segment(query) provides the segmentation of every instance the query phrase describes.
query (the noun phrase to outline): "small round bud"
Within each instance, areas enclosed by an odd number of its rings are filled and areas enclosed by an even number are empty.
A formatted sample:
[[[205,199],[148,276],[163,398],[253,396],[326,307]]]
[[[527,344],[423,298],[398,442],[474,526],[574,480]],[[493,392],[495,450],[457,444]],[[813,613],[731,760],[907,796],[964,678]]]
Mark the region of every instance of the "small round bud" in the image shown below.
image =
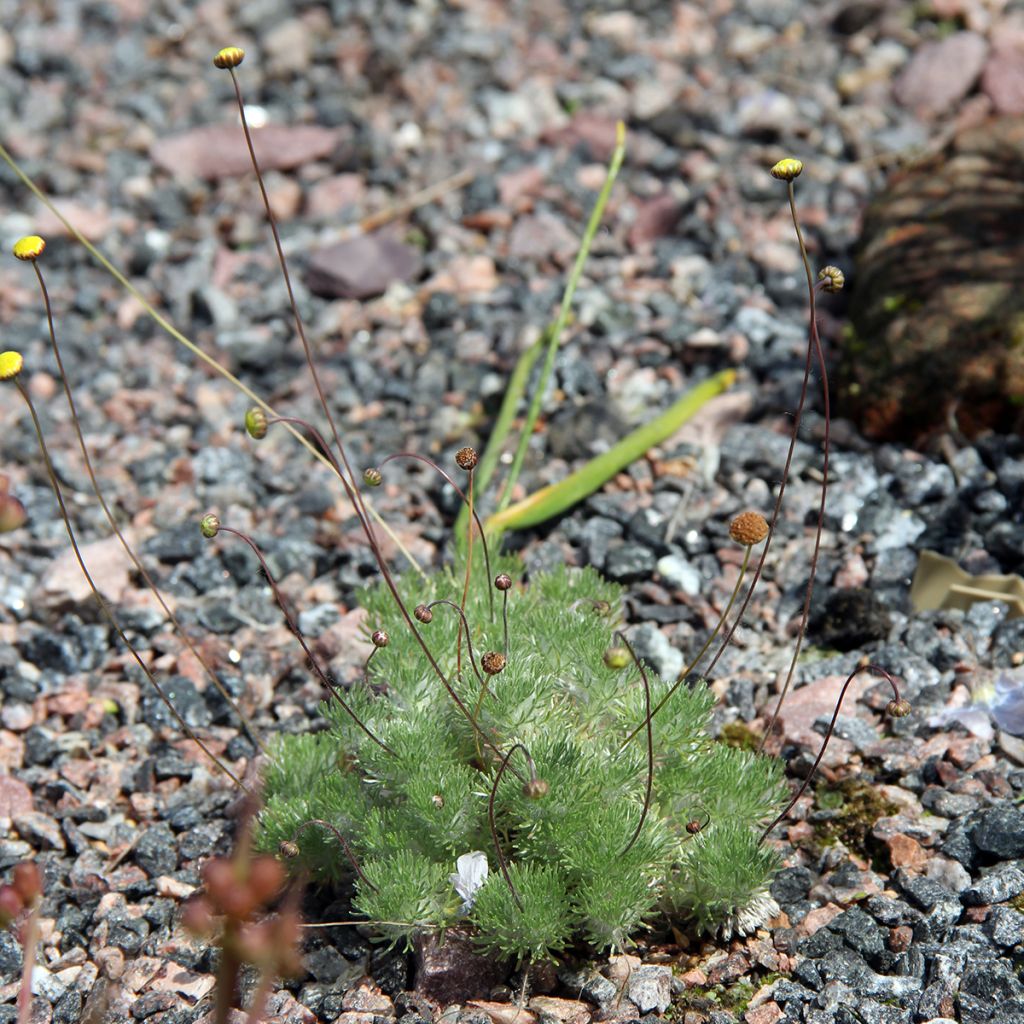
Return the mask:
[[[0,533],[10,532],[20,528],[27,520],[27,512],[24,506],[16,497],[0,490]]]
[[[803,165],[800,160],[793,158],[786,158],[777,162],[771,169],[770,173],[775,179],[791,182],[800,175],[803,169]]]
[[[549,793],[550,789],[549,783],[545,780],[541,778],[531,778],[524,784],[522,792],[527,799],[534,800],[542,799]]]
[[[201,896],[191,899],[186,903],[182,913],[182,923],[185,929],[195,937],[204,938],[211,934],[215,926],[215,920],[213,908],[208,900]]]
[[[23,911],[24,907],[20,898],[12,886],[4,885],[0,887],[0,927],[8,927],[19,915]]]
[[[278,849],[280,856],[289,860],[297,858],[300,854],[300,849],[297,843],[287,840],[280,843]]]
[[[370,487],[376,487],[381,485],[383,477],[381,471],[375,467],[370,467],[364,470],[363,477],[364,483]]]
[[[501,592],[507,591],[512,587],[513,583],[511,576],[506,573],[499,573],[494,580],[494,586]]]
[[[426,624],[431,622],[433,618],[433,614],[430,608],[423,604],[415,606],[414,613],[414,617],[420,622]]]
[[[905,699],[901,698],[891,700],[886,707],[887,714],[892,717],[897,718],[903,718],[910,714],[912,710],[912,705]]]
[[[431,798],[431,802],[436,809],[443,809],[445,802],[443,795],[439,793],[434,793]]]
[[[247,881],[252,897],[260,904],[266,904],[277,894],[284,884],[285,878],[285,870],[280,861],[273,857],[264,855],[253,858],[249,868]]]
[[[200,530],[204,538],[211,539],[216,537],[220,529],[221,523],[219,517],[213,513],[208,513],[202,517],[200,524]]]
[[[603,658],[604,663],[607,668],[617,670],[625,668],[628,666],[631,660],[628,650],[624,647],[620,646],[613,646],[608,648],[604,651]]]
[[[490,651],[483,654],[480,660],[481,666],[487,675],[496,675],[503,671],[506,665],[506,659],[503,653]]]
[[[246,412],[244,421],[246,431],[252,439],[261,440],[266,436],[268,427],[266,414],[260,407],[252,407]]]
[[[42,874],[38,865],[30,860],[15,865],[12,871],[12,886],[27,907],[31,905],[42,892]]]
[[[822,288],[826,292],[833,293],[841,291],[845,284],[845,276],[842,270],[832,265],[828,265],[819,270],[817,277],[819,281],[823,282]]]
[[[693,819],[686,823],[686,831],[691,835],[696,835],[703,829],[703,823],[697,819]]]
[[[20,373],[23,367],[23,357],[19,352],[11,350],[0,353],[0,380],[7,380],[12,379]]]
[[[467,446],[458,450],[455,455],[455,461],[459,468],[468,472],[474,469],[478,463],[478,455],[475,449]]]
[[[387,647],[390,641],[389,635],[386,631],[377,629],[371,635],[371,640],[375,648],[382,648]]]
[[[13,247],[13,253],[16,258],[22,261],[34,261],[42,254],[46,246],[46,242],[42,237],[35,235],[31,235],[20,238],[16,241]]]
[[[239,47],[230,46],[225,47],[218,51],[213,60],[214,66],[220,69],[228,69],[236,67],[241,64],[245,56],[245,50]]]
[[[768,536],[769,528],[767,521],[759,512],[748,511],[740,514],[734,518],[730,524],[729,533],[731,539],[744,546],[751,546],[761,543]]]

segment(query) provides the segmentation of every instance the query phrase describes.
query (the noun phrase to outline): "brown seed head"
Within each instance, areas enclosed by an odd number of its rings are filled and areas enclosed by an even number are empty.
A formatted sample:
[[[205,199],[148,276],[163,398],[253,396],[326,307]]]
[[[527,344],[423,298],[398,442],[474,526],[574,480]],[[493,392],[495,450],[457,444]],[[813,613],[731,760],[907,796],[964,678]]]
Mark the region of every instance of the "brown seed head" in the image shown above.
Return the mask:
[[[686,823],[686,831],[691,835],[696,835],[703,829],[703,823],[698,819],[693,819]]]
[[[481,657],[481,666],[486,674],[493,676],[502,672],[506,665],[506,659],[503,653],[490,651],[485,653]]]
[[[31,861],[25,861],[15,865],[12,871],[12,886],[27,907],[31,904],[42,894],[42,874],[38,865]]]
[[[888,715],[895,718],[903,718],[910,714],[912,710],[912,705],[905,699],[901,698],[891,700],[888,704],[886,710]]]
[[[541,778],[531,778],[524,784],[522,792],[527,799],[534,800],[542,799],[549,793],[550,789],[549,783],[545,780]]]
[[[383,648],[389,645],[390,639],[388,634],[386,631],[378,629],[371,634],[371,640],[376,648]]]
[[[431,623],[433,616],[431,609],[424,604],[420,604],[415,607],[414,612],[414,617],[420,622],[426,624]]]
[[[740,514],[733,519],[729,528],[729,535],[734,541],[745,546],[751,546],[761,543],[768,535],[769,529],[767,521],[759,512],[748,511]]]
[[[478,455],[475,449],[467,446],[462,448],[457,451],[454,458],[458,467],[468,472],[474,469],[478,462]]]
[[[296,859],[300,854],[300,848],[295,842],[286,840],[280,843],[278,849],[280,855],[286,859]]]
[[[511,576],[506,573],[499,573],[494,580],[494,586],[500,591],[508,591],[512,586],[513,582]]]

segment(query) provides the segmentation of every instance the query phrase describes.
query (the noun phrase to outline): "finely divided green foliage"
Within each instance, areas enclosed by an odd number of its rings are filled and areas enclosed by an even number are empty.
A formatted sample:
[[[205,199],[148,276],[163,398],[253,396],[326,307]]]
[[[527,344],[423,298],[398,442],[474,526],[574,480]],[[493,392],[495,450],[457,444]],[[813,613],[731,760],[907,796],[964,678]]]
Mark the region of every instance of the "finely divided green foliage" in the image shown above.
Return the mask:
[[[376,653],[366,677],[346,692],[350,705],[390,751],[371,741],[335,702],[322,705],[328,731],[276,739],[265,775],[265,806],[257,838],[263,849],[276,850],[312,818],[325,819],[346,837],[363,871],[355,880],[355,905],[389,940],[409,939],[418,929],[441,929],[465,918],[450,878],[460,854],[486,851],[491,871],[468,913],[483,946],[519,958],[545,958],[580,938],[597,948],[622,947],[636,930],[663,909],[708,928],[719,924],[764,892],[777,864],[773,852],[757,845],[758,827],[780,809],[786,797],[779,762],[714,743],[707,732],[714,698],[703,683],[680,687],[653,723],[655,770],[651,809],[635,842],[629,845],[642,813],[647,769],[645,730],[623,744],[645,717],[645,698],[638,670],[608,668],[602,659],[619,617],[620,590],[593,571],[561,568],[508,591],[509,647],[505,671],[481,681],[472,669],[463,636],[460,673],[457,654],[458,614],[446,604],[434,605],[432,622],[418,626],[462,703],[476,716],[479,734],[431,670],[389,594],[381,586],[363,594],[368,630],[387,629],[391,643]],[[310,825],[297,837],[300,864],[326,881],[355,875],[351,862],[328,829]],[[466,607],[475,658],[503,647],[500,593],[492,621],[485,587],[474,583]],[[530,771],[522,751],[514,751],[494,793],[494,822],[515,893],[503,878],[491,835],[487,808],[502,756],[518,742],[527,748],[548,793],[532,800],[523,790]],[[456,571],[398,581],[408,606],[446,598],[457,603],[463,577]],[[652,707],[671,685],[651,678]],[[505,560],[493,568],[520,575],[517,565]],[[695,820],[704,827],[695,836],[686,827]]]

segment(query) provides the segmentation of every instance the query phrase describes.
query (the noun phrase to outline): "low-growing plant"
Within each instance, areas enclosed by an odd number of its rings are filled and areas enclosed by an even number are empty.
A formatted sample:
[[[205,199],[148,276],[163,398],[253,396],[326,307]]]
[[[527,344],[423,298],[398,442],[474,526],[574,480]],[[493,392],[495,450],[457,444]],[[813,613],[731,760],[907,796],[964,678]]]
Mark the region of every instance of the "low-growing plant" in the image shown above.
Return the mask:
[[[521,562],[500,550],[501,531],[559,513],[662,437],[729,380],[720,379],[583,471],[513,506],[509,502],[585,256],[622,157],[622,136],[553,328],[529,357],[546,359],[496,515],[481,525],[477,473],[487,478],[499,462],[494,441],[481,462],[473,448],[460,449],[450,471],[417,453],[396,453],[357,475],[326,399],[292,289],[288,266],[257,161],[235,71],[245,54],[231,46],[218,53],[214,64],[229,71],[299,336],[328,429],[274,411],[206,355],[198,354],[257,402],[246,416],[245,429],[257,441],[277,424],[289,430],[335,473],[383,580],[359,595],[367,614],[367,656],[360,680],[340,687],[308,646],[256,540],[211,512],[199,524],[205,538],[230,537],[251,547],[324,693],[325,730],[269,740],[252,843],[328,884],[351,880],[354,906],[384,940],[407,943],[419,932],[469,924],[483,947],[522,962],[547,958],[582,940],[597,950],[624,947],[638,930],[662,914],[727,936],[760,927],[776,908],[767,891],[780,860],[764,840],[805,789],[788,800],[781,763],[744,743],[716,743],[710,733],[713,694],[699,669],[718,641],[704,675],[709,675],[734,635],[761,577],[780,510],[814,361],[822,377],[826,429],[822,483],[811,568],[794,655],[767,734],[774,725],[794,671],[807,621],[824,517],[828,478],[828,396],[815,310],[815,292],[842,287],[842,273],[828,266],[814,280],[800,231],[792,186],[801,162],[782,160],[770,172],[785,183],[807,277],[810,313],[803,387],[771,520],[752,510],[733,519],[729,534],[745,551],[734,588],[715,628],[675,680],[652,678],[622,632],[621,589],[589,569],[561,568],[525,577]],[[383,482],[393,458],[419,458],[440,473],[462,500],[453,564],[436,571],[395,575],[386,558],[367,491]],[[222,919],[229,966],[236,970],[266,884],[240,912],[229,901],[275,871],[246,855],[207,869],[207,902],[194,904],[188,919],[198,932]],[[108,509],[80,429],[40,265],[45,242],[32,235],[15,245],[15,255],[36,271],[69,407],[95,496],[145,582],[160,595]],[[92,583],[30,393],[21,380],[22,356],[13,351],[0,354],[0,378],[12,380],[27,404],[70,541],[86,578]],[[118,624],[115,610],[93,589],[104,613],[158,693],[161,685]],[[888,673],[871,665],[855,668],[838,698],[861,671],[882,675],[893,687],[892,715],[909,711]],[[230,1007],[235,974],[228,970],[217,1013]],[[243,789],[242,779],[204,744],[204,750]],[[502,410],[502,441],[516,401]],[[748,586],[747,567],[757,547],[761,553]],[[196,346],[143,305],[194,352]],[[244,728],[252,728],[225,691]],[[167,700],[179,723],[202,744]],[[136,296],[127,278],[105,264]]]

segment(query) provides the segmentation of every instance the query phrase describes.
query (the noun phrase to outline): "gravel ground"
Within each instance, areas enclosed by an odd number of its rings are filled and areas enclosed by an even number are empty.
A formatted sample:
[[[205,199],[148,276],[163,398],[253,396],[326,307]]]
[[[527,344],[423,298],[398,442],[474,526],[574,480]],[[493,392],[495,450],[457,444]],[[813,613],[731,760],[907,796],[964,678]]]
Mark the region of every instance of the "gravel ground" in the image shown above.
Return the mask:
[[[801,381],[806,298],[781,187],[765,169],[791,153],[806,162],[797,192],[813,260],[849,268],[861,210],[890,167],[992,110],[1013,110],[1014,42],[1024,37],[1022,5],[988,0],[904,2],[504,3],[497,0],[207,4],[0,0],[0,137],[61,208],[202,346],[289,413],[317,415],[253,184],[240,162],[229,81],[209,61],[228,42],[248,48],[241,78],[253,116],[270,124],[268,188],[297,268],[300,305],[355,464],[407,447],[443,458],[465,443],[483,444],[514,359],[552,316],[620,117],[629,123],[629,154],[585,277],[523,478],[527,490],[556,479],[714,371],[735,366],[739,384],[678,436],[553,526],[512,538],[532,569],[561,561],[594,565],[628,585],[633,640],[664,674],[677,671],[713,622],[737,571],[725,532],[735,511],[769,507]],[[1024,624],[1000,604],[914,615],[907,592],[921,547],[956,556],[972,572],[1024,571],[1024,448],[1016,437],[923,449],[870,444],[838,421],[814,620],[779,746],[796,776],[807,771],[839,682],[863,654],[898,676],[916,712],[900,722],[882,721],[883,689],[871,685],[845,707],[816,800],[806,796],[777,834],[788,863],[772,889],[784,914],[749,941],[651,940],[603,970],[613,981],[565,967],[533,1010],[560,1020],[633,1019],[658,1008],[648,993],[671,978],[674,1008],[689,1023],[1024,1021],[1023,815],[1024,748],[1018,704]],[[45,867],[44,957],[33,1021],[73,1022],[106,997],[114,1019],[191,1022],[211,984],[209,952],[184,937],[176,921],[205,856],[230,849],[235,797],[178,732],[103,624],[77,576],[22,406],[7,399],[0,408],[0,468],[29,512],[29,525],[0,544],[0,868],[32,855]],[[257,534],[288,594],[305,609],[302,626],[342,679],[363,660],[353,589],[373,573],[340,496],[284,435],[255,448],[238,430],[247,401],[159,330],[4,170],[0,175],[3,244],[32,231],[49,237],[45,266],[68,371],[107,492],[152,569],[263,731],[307,729],[320,696],[250,561],[234,546],[203,547],[194,523],[207,508]],[[82,537],[138,644],[171,682],[181,714],[243,771],[254,751],[112,549],[76,452],[30,270],[11,261],[0,278],[4,344],[18,346]],[[803,597],[820,476],[821,405],[808,410],[762,599],[717,671],[721,724],[753,721],[770,700]],[[353,927],[314,931],[305,960],[310,974],[271,1000],[280,1021],[418,1019],[431,1009],[412,995],[408,959],[372,948]],[[395,470],[376,503],[419,560],[440,560],[455,507],[430,476]],[[464,170],[469,183],[401,218],[383,250],[310,257],[363,218]],[[7,932],[0,939],[0,1022],[12,1019],[20,952]],[[821,312],[828,345],[840,344],[844,310],[839,296]],[[1001,679],[1000,698],[950,716]]]

